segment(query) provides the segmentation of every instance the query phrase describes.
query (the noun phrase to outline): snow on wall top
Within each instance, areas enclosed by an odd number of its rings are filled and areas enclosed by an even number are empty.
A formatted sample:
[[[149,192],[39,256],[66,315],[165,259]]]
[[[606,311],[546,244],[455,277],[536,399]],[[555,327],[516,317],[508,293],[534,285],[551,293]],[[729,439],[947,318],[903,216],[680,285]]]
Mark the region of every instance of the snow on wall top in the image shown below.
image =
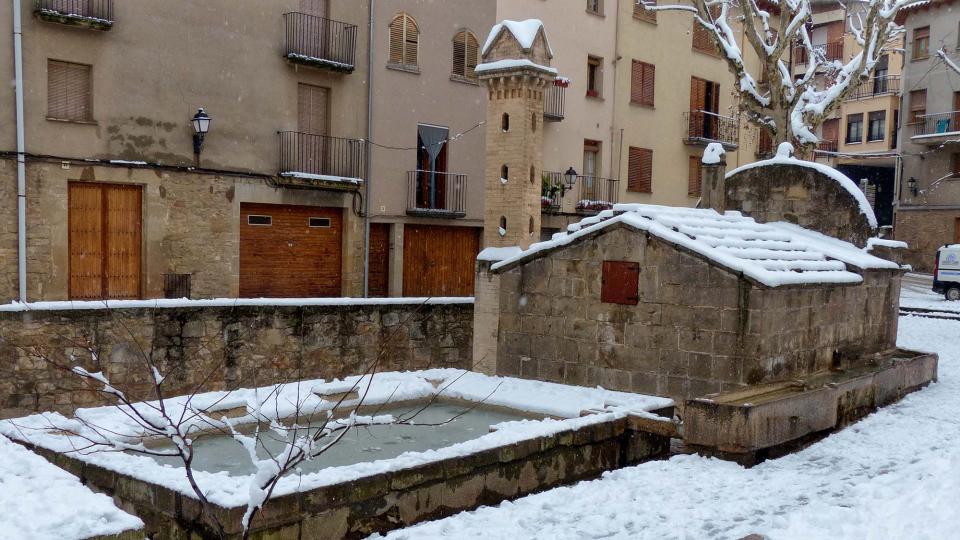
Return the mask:
[[[712,209],[700,209],[637,204],[617,204],[614,208],[569,226],[567,233],[558,233],[549,241],[532,244],[528,249],[491,266],[494,271],[519,263],[540,253],[569,244],[579,238],[618,223],[643,231],[699,254],[716,264],[771,287],[812,283],[861,283],[863,277],[848,269],[848,265],[861,269],[899,269],[898,264],[871,255],[850,243],[787,223],[760,223],[737,212],[719,213]]]
[[[502,69],[510,69],[522,67],[528,67],[551,73],[555,75],[558,73],[557,69],[539,64],[533,62],[527,59],[505,59],[493,62],[478,64],[475,68],[475,72],[479,73],[484,72]]]
[[[232,307],[347,306],[409,305],[424,304],[430,305],[441,304],[473,304],[473,297],[398,297],[394,298],[254,298],[182,299],[76,301],[53,301],[0,304],[0,312],[115,309],[156,309],[189,308]]]
[[[866,218],[871,228],[878,229],[878,222],[872,207],[862,190],[849,178],[835,169],[820,163],[797,159],[786,154],[784,146],[790,143],[782,143],[777,152],[776,156],[770,159],[754,162],[740,167],[726,174],[727,179],[743,171],[759,167],[774,165],[791,165],[815,169],[822,174],[835,181],[857,201],[860,211]],[[788,149],[792,151],[792,146]]]
[[[538,33],[542,28],[544,31],[544,40],[546,44],[549,55],[553,58],[553,52],[546,35],[545,29],[542,21],[538,19],[529,19],[521,21],[505,20],[493,26],[482,48],[481,54],[485,56],[503,28],[510,32],[517,40],[524,50],[528,50],[532,47]]]

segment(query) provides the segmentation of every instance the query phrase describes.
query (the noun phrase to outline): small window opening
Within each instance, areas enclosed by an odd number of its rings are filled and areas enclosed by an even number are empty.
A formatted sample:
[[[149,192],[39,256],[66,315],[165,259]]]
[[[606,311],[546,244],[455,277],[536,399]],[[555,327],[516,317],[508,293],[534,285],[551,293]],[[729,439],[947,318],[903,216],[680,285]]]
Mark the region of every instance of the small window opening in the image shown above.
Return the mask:
[[[505,216],[501,216],[500,219],[499,231],[498,231],[501,237],[505,236],[507,227],[507,221]]]
[[[529,173],[530,179],[530,183],[535,185],[536,181],[536,171],[535,166],[531,165]]]
[[[533,216],[530,216],[529,221],[529,233],[532,235],[534,233],[535,225]]]
[[[507,132],[508,132],[510,127],[509,122],[509,114],[507,113],[503,113],[502,116],[501,123],[501,127],[502,131]]]
[[[311,228],[327,228],[331,227],[331,222],[330,218],[310,217],[308,221],[308,226]]]
[[[272,216],[266,215],[248,215],[248,225],[255,226],[272,226]]]
[[[536,133],[538,122],[538,118],[537,113],[532,113],[531,116],[531,130]]]
[[[501,168],[501,181],[505,183],[509,178],[509,169],[508,167],[505,163]]]

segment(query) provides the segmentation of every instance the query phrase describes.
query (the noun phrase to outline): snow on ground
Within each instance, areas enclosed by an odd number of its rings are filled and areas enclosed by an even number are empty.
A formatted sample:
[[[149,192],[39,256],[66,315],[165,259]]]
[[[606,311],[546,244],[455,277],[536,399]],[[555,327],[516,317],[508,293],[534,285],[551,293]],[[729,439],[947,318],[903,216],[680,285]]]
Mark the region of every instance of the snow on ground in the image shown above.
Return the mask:
[[[927,274],[908,273],[903,277],[901,295],[901,307],[928,309],[944,312],[960,312],[960,302],[954,301],[946,301],[944,295],[932,292],[932,276]]]
[[[391,540],[459,539],[480,538],[486,540],[603,538],[626,539],[737,539],[756,532],[773,540],[825,538],[838,539],[936,539],[955,538],[960,524],[960,505],[956,504],[960,490],[960,393],[960,322],[907,316],[900,319],[899,346],[940,353],[940,381],[798,453],[746,469],[732,463],[695,456],[681,456],[608,473],[602,479],[576,484],[388,534]]]
[[[141,520],[118,509],[107,495],[93,493],[76,478],[23,447],[12,442],[0,435],[0,509],[0,538],[10,539],[55,540],[81,539],[139,529],[144,526]]]

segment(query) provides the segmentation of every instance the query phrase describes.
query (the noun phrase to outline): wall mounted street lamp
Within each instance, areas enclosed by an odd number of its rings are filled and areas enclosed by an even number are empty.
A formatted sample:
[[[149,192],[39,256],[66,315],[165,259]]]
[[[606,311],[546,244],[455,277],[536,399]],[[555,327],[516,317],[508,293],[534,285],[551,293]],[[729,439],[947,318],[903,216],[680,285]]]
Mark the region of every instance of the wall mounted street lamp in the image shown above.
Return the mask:
[[[197,165],[199,165],[199,157],[205,136],[209,130],[211,121],[211,118],[201,106],[193,117],[192,122],[194,133],[193,143],[194,145],[194,152],[196,159]]]
[[[567,187],[571,188],[575,185],[578,174],[576,170],[571,166],[564,174],[565,182]]]
[[[910,177],[907,182],[907,186],[911,196],[917,196],[918,192],[917,181],[914,177]]]

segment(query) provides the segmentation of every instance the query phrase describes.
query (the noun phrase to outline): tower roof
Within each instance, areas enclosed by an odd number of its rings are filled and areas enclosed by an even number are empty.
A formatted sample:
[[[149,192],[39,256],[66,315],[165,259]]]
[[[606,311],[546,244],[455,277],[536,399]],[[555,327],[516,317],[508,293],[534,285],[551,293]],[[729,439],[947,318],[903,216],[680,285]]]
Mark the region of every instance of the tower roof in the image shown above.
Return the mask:
[[[486,55],[503,30],[509,32],[517,41],[525,52],[528,52],[533,46],[536,40],[537,35],[542,33],[549,57],[553,58],[553,53],[546,35],[545,29],[542,21],[538,19],[529,19],[521,21],[504,20],[493,26],[485,42],[481,52],[482,55]]]

